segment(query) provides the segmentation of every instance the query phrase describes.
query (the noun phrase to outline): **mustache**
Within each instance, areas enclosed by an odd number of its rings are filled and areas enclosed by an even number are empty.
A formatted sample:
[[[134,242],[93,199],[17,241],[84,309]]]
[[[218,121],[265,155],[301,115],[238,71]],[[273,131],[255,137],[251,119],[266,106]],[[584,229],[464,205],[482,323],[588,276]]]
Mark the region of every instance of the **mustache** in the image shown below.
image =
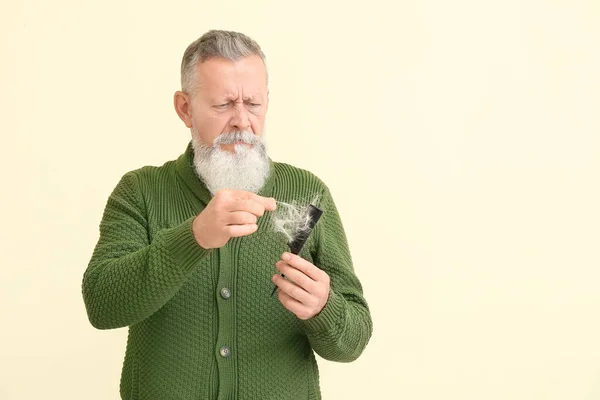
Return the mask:
[[[234,144],[238,142],[242,142],[251,145],[255,145],[262,144],[262,139],[258,136],[248,131],[236,131],[232,132],[224,133],[215,138],[213,142],[213,146],[217,146],[229,144]]]

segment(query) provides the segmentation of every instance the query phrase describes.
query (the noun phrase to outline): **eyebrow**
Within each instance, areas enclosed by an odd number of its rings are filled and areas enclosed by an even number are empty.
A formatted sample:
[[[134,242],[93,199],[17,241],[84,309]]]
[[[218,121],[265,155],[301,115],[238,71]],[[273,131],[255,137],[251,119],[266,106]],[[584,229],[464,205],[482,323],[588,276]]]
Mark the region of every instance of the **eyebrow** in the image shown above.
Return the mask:
[[[250,96],[244,96],[243,101],[246,102],[255,102],[259,100],[260,100],[260,95],[254,95]],[[236,99],[238,98],[230,95],[226,95],[225,97],[224,95],[224,100],[228,102],[234,101],[238,100]]]

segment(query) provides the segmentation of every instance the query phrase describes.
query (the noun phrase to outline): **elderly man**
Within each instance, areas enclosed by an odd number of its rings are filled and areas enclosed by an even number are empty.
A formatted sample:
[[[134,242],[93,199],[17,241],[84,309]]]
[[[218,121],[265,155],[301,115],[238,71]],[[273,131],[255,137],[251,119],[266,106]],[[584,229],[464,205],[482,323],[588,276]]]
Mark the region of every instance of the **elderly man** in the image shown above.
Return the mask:
[[[108,199],[100,227],[100,237],[83,278],[82,293],[91,324],[100,329],[130,327],[119,392],[123,399],[156,400],[245,399],[256,400],[317,399],[321,398],[315,353],[328,360],[350,363],[360,355],[372,335],[372,322],[359,280],[355,274],[342,224],[329,189],[312,173],[268,159],[261,137],[269,102],[265,56],[256,42],[239,32],[210,31],[186,48],[181,67],[182,90],[174,94],[175,111],[191,132],[191,142],[182,156],[159,167],[144,167],[124,175]],[[317,197],[323,214],[299,256],[289,253],[288,240],[273,230],[270,217],[276,212],[277,202],[301,203]],[[272,286],[277,285],[277,297],[271,297]]]

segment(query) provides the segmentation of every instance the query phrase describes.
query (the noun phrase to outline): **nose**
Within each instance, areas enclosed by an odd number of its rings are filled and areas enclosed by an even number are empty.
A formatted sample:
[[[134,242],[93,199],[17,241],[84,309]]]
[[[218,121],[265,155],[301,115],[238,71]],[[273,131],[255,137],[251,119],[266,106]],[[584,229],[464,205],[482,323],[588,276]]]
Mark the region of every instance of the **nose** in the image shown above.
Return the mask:
[[[239,103],[235,105],[233,115],[230,122],[232,127],[233,128],[239,131],[243,131],[250,130],[251,132],[250,126],[251,126],[249,117],[249,113],[243,103],[241,104]]]

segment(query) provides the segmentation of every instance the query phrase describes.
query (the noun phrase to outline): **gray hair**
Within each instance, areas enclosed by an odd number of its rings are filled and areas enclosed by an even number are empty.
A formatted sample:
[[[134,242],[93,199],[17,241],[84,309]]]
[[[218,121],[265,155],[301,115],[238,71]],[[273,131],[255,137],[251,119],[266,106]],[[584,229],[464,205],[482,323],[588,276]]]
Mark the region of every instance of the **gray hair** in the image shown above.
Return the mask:
[[[211,58],[219,57],[234,61],[249,56],[256,55],[260,57],[265,65],[266,70],[266,58],[257,42],[245,35],[237,32],[220,30],[210,30],[188,46],[184,53],[181,65],[181,81],[182,91],[189,93],[193,92],[196,88],[195,75],[195,68],[198,63],[202,63]]]

